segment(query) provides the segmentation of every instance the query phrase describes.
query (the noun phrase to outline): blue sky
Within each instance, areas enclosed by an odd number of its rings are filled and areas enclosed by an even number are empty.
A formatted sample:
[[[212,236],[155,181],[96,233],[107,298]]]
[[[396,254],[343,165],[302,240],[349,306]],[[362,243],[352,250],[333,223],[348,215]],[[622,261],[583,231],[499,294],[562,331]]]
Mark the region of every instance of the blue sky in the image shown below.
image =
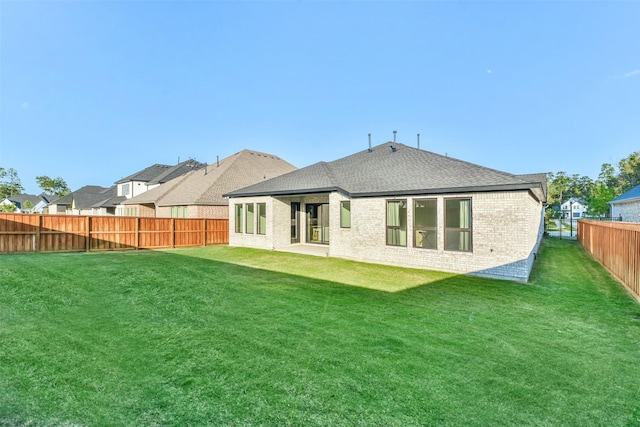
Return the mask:
[[[121,178],[156,163],[173,164],[191,157],[208,164],[246,148],[272,153],[300,167],[336,159],[367,148],[369,132],[375,145],[392,139],[396,129],[398,142],[414,146],[420,132],[421,148],[512,173],[556,172],[560,170],[596,178],[603,162],[615,163],[640,148],[640,1],[520,1],[347,1],[40,1],[0,0],[0,167],[16,169],[27,192],[40,193],[34,178],[39,175],[64,178],[73,190],[87,184],[109,186]]]

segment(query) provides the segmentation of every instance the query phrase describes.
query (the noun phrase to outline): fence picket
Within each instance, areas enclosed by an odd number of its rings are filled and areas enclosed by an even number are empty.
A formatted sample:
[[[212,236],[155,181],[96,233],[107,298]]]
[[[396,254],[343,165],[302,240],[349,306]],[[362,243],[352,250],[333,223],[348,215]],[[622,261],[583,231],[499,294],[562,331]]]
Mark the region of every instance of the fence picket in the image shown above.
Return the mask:
[[[606,222],[599,221],[581,220],[578,224],[578,240],[583,247],[624,285],[634,297],[640,301],[640,224],[632,223]]]
[[[0,253],[95,251],[150,249],[228,244],[228,219],[180,219],[139,217],[36,215],[18,213],[0,213]]]

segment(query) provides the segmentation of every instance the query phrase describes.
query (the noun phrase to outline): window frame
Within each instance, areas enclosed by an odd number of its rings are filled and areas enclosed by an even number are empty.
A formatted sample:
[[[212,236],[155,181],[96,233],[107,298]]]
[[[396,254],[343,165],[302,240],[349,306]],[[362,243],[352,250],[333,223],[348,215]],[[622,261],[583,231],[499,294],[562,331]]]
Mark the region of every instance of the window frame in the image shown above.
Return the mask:
[[[455,197],[453,198],[444,198],[444,237],[445,241],[444,248],[445,251],[460,252],[464,252],[473,253],[473,218],[472,197]],[[447,201],[469,201],[468,214],[469,227],[447,227]],[[469,236],[468,249],[450,249],[448,243],[447,231],[469,232]]]
[[[243,226],[244,220],[243,209],[243,205],[242,203],[238,203],[236,204],[235,205],[235,233],[243,233]]]
[[[245,233],[250,234],[255,234],[255,203],[246,203],[244,211],[245,213]],[[251,212],[249,209],[251,206]],[[251,213],[251,215],[248,214]]]
[[[413,248],[432,250],[438,250],[438,198],[418,198],[413,200]],[[420,202],[433,202],[435,205],[435,224],[432,226],[420,226],[416,225],[417,214],[416,213],[416,203]],[[417,234],[420,230],[429,231],[433,231],[435,234],[435,243],[433,247],[417,246]]]
[[[385,202],[385,240],[386,246],[401,247],[407,247],[408,211],[407,207],[408,205],[407,199],[386,199]],[[389,203],[395,203],[399,203],[399,208],[400,210],[403,201],[405,205],[404,209],[405,213],[404,218],[404,227],[400,224],[402,224],[401,216],[399,210],[399,221],[400,225],[396,226],[389,225]],[[389,231],[394,230],[404,231],[404,244],[397,244],[389,243]]]
[[[351,204],[350,200],[342,200],[344,201],[340,201],[340,228],[347,229],[351,228]],[[347,220],[348,218],[348,222],[345,226],[345,218],[342,213],[346,210],[349,214]],[[347,209],[342,209],[345,204],[349,208]]]
[[[256,234],[261,235],[266,235],[266,220],[267,214],[266,203],[262,202],[264,203],[256,203],[257,207],[257,216],[256,214],[257,219]],[[263,212],[264,216],[264,224],[265,225],[261,226],[261,212]]]

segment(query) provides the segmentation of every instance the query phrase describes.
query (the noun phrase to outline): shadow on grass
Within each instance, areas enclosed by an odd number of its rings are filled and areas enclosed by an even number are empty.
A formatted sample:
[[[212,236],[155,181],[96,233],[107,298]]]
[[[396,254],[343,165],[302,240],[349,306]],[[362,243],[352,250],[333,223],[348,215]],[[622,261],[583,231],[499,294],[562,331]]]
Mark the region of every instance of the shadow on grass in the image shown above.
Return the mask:
[[[374,290],[393,293],[433,284],[443,281],[457,281],[472,282],[477,284],[488,283],[499,283],[503,285],[522,284],[514,281],[491,279],[432,270],[399,267],[354,261],[338,258],[326,258],[307,255],[246,248],[228,247],[191,248],[178,251],[172,250],[163,252],[177,255],[242,266],[263,271],[275,272],[307,279],[313,279]]]

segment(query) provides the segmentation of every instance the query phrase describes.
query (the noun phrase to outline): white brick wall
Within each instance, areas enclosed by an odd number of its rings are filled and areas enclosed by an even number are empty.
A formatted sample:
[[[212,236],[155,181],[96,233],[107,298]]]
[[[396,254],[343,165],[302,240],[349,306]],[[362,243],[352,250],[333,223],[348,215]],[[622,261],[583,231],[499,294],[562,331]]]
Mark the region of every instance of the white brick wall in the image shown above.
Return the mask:
[[[304,203],[330,203],[330,238],[329,255],[368,262],[429,269],[526,281],[531,270],[534,258],[543,230],[543,207],[525,191],[513,192],[475,193],[450,195],[405,197],[396,198],[407,200],[407,247],[386,246],[386,198],[361,198],[351,199],[351,228],[340,228],[340,201],[350,199],[336,192],[323,196],[278,199],[265,197],[231,199],[229,213],[230,245],[275,249],[290,246],[290,201],[302,201],[301,211],[305,212]],[[449,197],[469,197],[472,201],[472,252],[444,251],[444,200]],[[438,207],[437,249],[413,248],[413,198],[436,198]],[[267,202],[267,234],[263,236],[235,233],[235,220],[234,207],[235,203],[254,203]],[[301,221],[301,244],[305,241],[305,222],[304,215]]]
[[[612,205],[612,217],[617,218],[621,216],[624,222],[640,222],[640,201],[634,201],[636,202],[622,203],[617,203]]]

